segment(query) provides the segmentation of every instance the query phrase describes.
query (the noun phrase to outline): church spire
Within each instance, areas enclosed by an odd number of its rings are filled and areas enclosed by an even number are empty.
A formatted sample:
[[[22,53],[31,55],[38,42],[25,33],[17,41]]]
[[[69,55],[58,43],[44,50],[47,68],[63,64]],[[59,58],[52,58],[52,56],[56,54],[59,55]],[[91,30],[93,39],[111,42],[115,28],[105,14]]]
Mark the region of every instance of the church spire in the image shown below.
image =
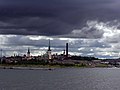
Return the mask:
[[[28,48],[27,55],[29,58],[30,54],[30,49]]]
[[[47,53],[48,55],[48,59],[51,60],[52,58],[51,49],[50,42],[50,38],[49,40],[49,44]]]

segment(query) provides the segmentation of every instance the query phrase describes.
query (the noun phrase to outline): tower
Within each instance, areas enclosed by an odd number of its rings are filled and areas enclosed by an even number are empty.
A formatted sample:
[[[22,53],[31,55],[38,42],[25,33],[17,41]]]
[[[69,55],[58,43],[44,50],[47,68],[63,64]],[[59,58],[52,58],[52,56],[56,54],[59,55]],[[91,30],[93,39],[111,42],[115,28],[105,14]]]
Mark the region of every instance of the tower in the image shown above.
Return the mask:
[[[50,40],[49,39],[49,44],[47,54],[48,52],[48,58],[49,60],[52,59],[51,50],[50,44]]]
[[[28,47],[27,56],[28,57],[30,57],[30,49]]]

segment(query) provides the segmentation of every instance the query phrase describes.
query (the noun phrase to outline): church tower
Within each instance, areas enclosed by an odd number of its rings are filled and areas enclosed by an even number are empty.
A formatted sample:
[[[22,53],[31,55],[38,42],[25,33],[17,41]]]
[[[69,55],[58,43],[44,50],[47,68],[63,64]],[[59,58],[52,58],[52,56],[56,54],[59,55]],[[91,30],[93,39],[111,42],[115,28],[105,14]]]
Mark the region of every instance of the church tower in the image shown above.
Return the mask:
[[[47,53],[48,55],[48,59],[51,60],[52,58],[51,49],[50,45],[50,41],[49,39],[49,44]]]
[[[28,47],[27,56],[28,57],[30,57],[30,49]]]

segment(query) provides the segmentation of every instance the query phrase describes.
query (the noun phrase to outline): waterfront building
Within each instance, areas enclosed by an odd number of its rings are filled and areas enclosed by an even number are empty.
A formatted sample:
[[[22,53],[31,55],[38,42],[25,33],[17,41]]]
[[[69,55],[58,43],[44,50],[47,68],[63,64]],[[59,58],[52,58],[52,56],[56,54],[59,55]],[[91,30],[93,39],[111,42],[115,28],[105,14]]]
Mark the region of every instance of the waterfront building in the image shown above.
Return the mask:
[[[63,54],[65,57],[65,51],[64,49]]]

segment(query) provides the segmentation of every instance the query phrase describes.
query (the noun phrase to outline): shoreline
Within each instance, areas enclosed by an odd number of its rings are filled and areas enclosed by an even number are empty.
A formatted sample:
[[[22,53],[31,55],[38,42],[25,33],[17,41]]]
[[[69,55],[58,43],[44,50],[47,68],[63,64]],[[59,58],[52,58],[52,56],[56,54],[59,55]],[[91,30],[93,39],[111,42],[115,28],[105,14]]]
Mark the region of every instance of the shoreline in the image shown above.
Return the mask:
[[[8,69],[21,70],[53,70],[59,68],[114,68],[114,67],[110,67],[108,66],[104,67],[98,66],[93,67],[89,66],[79,66],[81,67],[77,66],[67,66],[53,65],[0,65],[0,69]],[[116,68],[120,68],[118,67],[116,67]]]
[[[21,70],[54,70],[56,68],[48,67],[41,67],[29,66],[21,66],[17,65],[19,66],[9,65],[3,65],[1,66],[0,64],[0,69],[8,69]]]

